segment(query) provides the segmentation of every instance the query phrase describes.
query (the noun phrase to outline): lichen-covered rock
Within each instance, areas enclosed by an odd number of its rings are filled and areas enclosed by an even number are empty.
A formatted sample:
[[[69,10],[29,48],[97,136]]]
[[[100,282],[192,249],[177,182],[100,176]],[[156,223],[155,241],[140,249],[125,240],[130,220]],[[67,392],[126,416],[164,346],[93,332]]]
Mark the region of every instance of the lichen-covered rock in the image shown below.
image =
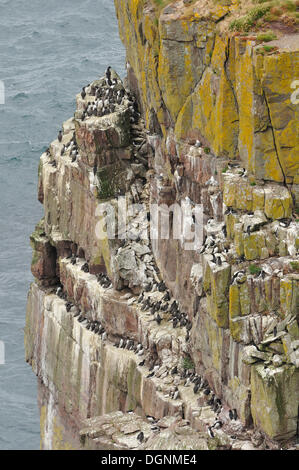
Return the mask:
[[[251,389],[252,397],[251,408],[254,424],[261,427],[271,438],[278,439],[285,439],[294,434],[297,425],[298,405],[299,373],[294,366],[284,366],[273,368],[258,364],[252,366],[251,381]]]
[[[277,445],[273,442],[295,437],[298,399],[298,264],[299,234],[297,211],[298,201],[298,108],[291,100],[291,83],[298,67],[297,35],[277,39],[274,52],[261,54],[254,34],[247,37],[227,33],[230,17],[243,6],[234,1],[229,5],[215,5],[212,1],[172,2],[164,7],[156,2],[140,0],[115,0],[121,38],[127,49],[127,76],[125,88],[117,74],[111,71],[116,87],[115,104],[100,102],[97,96],[112,92],[105,78],[94,81],[78,97],[74,117],[64,123],[62,141],[55,140],[40,159],[38,197],[45,209],[45,218],[31,237],[33,252],[32,272],[36,279],[29,292],[25,337],[26,358],[38,376],[42,448],[78,448],[81,428],[81,445],[87,449],[249,449]],[[159,204],[168,219],[169,237],[150,238],[149,222],[151,205]],[[141,204],[136,214],[129,216],[126,231],[120,222],[121,203],[126,209],[133,203]],[[191,207],[190,221],[174,219],[174,207],[187,202]],[[197,229],[198,215],[201,234],[195,244],[186,244],[188,228]],[[140,416],[151,415],[159,422],[155,434]],[[199,390],[186,379],[200,374],[206,390]],[[253,421],[255,429],[265,438],[251,441],[248,427]],[[207,430],[219,418],[224,425],[208,438]],[[146,436],[142,444],[136,440],[141,428]],[[221,409],[215,410],[215,397],[221,399]],[[229,419],[229,409],[235,410],[236,419]],[[181,224],[183,233],[174,237]]]

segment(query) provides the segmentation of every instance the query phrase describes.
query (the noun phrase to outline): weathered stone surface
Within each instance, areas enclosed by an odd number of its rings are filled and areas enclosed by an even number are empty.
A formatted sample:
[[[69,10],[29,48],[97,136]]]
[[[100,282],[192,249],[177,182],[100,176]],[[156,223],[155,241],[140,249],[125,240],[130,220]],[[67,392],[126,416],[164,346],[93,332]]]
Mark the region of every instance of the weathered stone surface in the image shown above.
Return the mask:
[[[55,140],[40,159],[38,196],[45,209],[44,227],[40,226],[30,238],[34,252],[32,270],[36,280],[29,293],[25,341],[27,358],[42,383],[40,395],[42,439],[44,448],[78,448],[78,431],[87,425],[82,435],[86,449],[136,449],[139,426],[149,427],[141,418],[128,419],[127,410],[161,419],[161,433],[147,435],[143,448],[210,448],[253,449],[245,426],[252,424],[270,439],[291,439],[295,434],[295,403],[298,386],[298,265],[299,229],[295,206],[298,202],[298,108],[291,101],[291,83],[298,66],[298,45],[290,36],[287,51],[282,39],[277,40],[275,53],[261,55],[254,38],[228,34],[223,26],[241,5],[216,5],[200,0],[193,2],[175,2],[163,8],[143,0],[115,0],[121,37],[127,49],[127,85],[136,96],[142,116],[132,123],[132,102],[128,98],[113,111],[101,118],[88,111],[88,102],[95,102],[95,86],[106,86],[105,79],[97,80],[86,89],[87,97],[78,96],[75,117],[63,123],[62,143]],[[176,222],[171,214],[169,238],[148,240],[149,204],[161,204],[166,215],[174,203],[191,202],[194,225],[196,205],[201,204],[203,209],[201,224],[203,242],[186,249],[186,233],[175,239]],[[217,416],[202,390],[194,394],[194,385],[184,386],[186,371],[194,369],[209,385],[223,405],[219,417],[224,423],[215,438],[207,438],[207,427],[212,426]],[[114,215],[119,216],[118,195],[126,204],[141,203],[145,206],[145,224],[140,212],[129,217],[128,240],[110,237]],[[169,305],[157,315],[154,305],[142,307],[135,296],[141,294],[155,304],[164,302],[157,286],[163,278],[172,301],[176,299],[180,316],[174,323]],[[103,287],[94,275],[106,273],[113,283]],[[76,137],[78,150],[73,159],[68,144]],[[61,282],[63,301],[49,286]],[[103,212],[107,201],[113,213],[104,224]],[[145,350],[140,356],[130,348],[130,340]],[[237,410],[238,419],[231,422],[228,415],[229,408]],[[183,414],[191,423],[175,423]],[[156,285],[150,293],[143,292],[153,281]],[[104,334],[92,329],[95,321]],[[118,348],[121,339],[129,345],[125,348]],[[264,443],[257,439],[252,444],[263,447]],[[160,366],[151,377],[154,363]],[[243,442],[231,439],[242,434]],[[184,370],[183,359],[191,368]],[[84,318],[78,321],[79,308]],[[119,80],[116,87],[125,90]],[[93,421],[82,423],[89,416]],[[70,432],[63,430],[63,422]]]
[[[278,439],[287,439],[290,435],[294,434],[297,424],[298,406],[299,373],[294,366],[283,366],[275,368],[267,367],[263,365],[256,365],[252,367],[251,380],[251,389],[252,397],[251,408],[254,424],[261,427],[271,438]]]
[[[133,413],[128,415],[116,412],[106,415],[86,420],[85,426],[80,432],[81,447],[85,450],[148,450],[209,450],[210,446],[207,438],[205,434],[194,431],[182,420],[177,418],[171,423],[162,427],[159,432],[152,432],[150,423]],[[137,439],[139,432],[143,432],[144,436],[144,442],[140,443]],[[224,443],[220,439],[213,443],[215,448]],[[109,432],[103,428],[108,425]],[[159,421],[157,426],[161,426],[161,421]],[[126,432],[130,428],[132,432]]]
[[[34,277],[40,281],[43,285],[48,286],[52,284],[56,284],[57,280],[56,273],[56,261],[57,253],[55,247],[52,246],[49,241],[45,234],[44,227],[44,221],[42,220],[37,226],[35,232],[31,235],[30,240],[31,246],[33,250],[33,254],[31,268],[32,273]]]

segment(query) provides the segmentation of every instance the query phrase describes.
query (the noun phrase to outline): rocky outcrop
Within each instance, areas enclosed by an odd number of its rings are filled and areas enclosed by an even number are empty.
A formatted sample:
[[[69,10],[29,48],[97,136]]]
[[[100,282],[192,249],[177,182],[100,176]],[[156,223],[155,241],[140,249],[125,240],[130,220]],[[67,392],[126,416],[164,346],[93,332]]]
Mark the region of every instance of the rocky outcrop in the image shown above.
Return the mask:
[[[189,448],[194,449],[243,449],[291,446],[298,432],[299,346],[299,307],[298,144],[297,137],[298,107],[292,103],[290,84],[298,68],[297,36],[276,42],[275,54],[261,54],[254,37],[236,36],[217,30],[230,7],[204,8],[201,1],[191,4],[177,0],[158,12],[151,2],[115,0],[121,37],[127,49],[128,73],[125,86],[114,71],[86,86],[78,96],[75,115],[63,125],[62,139],[55,140],[41,157],[38,195],[46,213],[30,239],[33,249],[32,273],[36,279],[29,292],[25,336],[26,358],[39,378],[42,448],[133,449]],[[201,208],[203,243],[186,248],[186,225],[177,238],[176,204],[190,207],[191,227],[196,223],[197,208]],[[167,219],[168,237],[154,236],[152,206],[158,207]]]

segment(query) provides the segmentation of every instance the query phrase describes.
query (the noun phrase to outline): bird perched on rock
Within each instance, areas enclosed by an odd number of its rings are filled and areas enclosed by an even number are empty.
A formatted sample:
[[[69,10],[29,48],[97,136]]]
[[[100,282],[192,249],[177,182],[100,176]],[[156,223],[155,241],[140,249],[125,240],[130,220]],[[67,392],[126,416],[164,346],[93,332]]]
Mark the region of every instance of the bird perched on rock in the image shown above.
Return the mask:
[[[164,292],[166,290],[166,286],[164,282],[162,280],[158,285],[158,291],[160,292]]]
[[[218,186],[218,183],[214,177],[215,176],[211,176],[211,177],[205,184],[208,186]]]
[[[216,420],[212,427],[216,429],[220,429],[223,425],[222,421],[220,420]]]
[[[111,79],[111,66],[108,66],[105,73],[107,79]]]
[[[61,142],[62,141],[62,137],[63,135],[61,129],[58,134],[58,141]]]
[[[62,292],[62,287],[58,287],[56,291],[56,295],[59,296],[60,296],[60,295]]]
[[[141,444],[144,440],[144,433],[141,431],[137,436],[137,439]]]
[[[87,261],[86,264],[85,262],[81,268],[82,271],[86,273],[89,273],[89,267]]]
[[[189,377],[185,380],[184,385],[185,387],[189,387],[190,385],[190,378]]]

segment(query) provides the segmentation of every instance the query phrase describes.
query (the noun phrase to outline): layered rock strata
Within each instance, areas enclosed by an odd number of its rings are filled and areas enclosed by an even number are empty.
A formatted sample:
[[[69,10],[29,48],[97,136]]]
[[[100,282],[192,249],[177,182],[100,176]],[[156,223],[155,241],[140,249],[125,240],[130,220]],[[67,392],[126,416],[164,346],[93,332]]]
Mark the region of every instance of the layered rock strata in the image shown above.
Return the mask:
[[[274,448],[292,445],[298,436],[299,344],[298,314],[299,310],[298,140],[297,136],[298,106],[292,104],[289,86],[298,70],[298,36],[278,41],[276,54],[261,55],[253,38],[235,37],[217,31],[222,9],[203,10],[200,1],[188,6],[180,0],[166,7],[159,16],[151,2],[115,0],[121,35],[127,50],[128,72],[125,87],[115,72],[87,86],[77,97],[77,107],[73,118],[64,123],[62,139],[54,141],[42,156],[39,171],[39,200],[44,205],[45,216],[31,237],[33,251],[32,272],[35,278],[29,293],[25,336],[26,358],[39,378],[42,448],[135,449],[185,448],[187,439],[191,448],[208,449]],[[168,208],[186,201],[194,212],[200,204],[203,212],[203,245],[186,251],[183,239],[175,240],[172,214],[169,223],[170,235],[167,239],[151,237],[151,205],[156,204],[168,214]],[[123,208],[129,213],[126,233],[121,222]],[[130,212],[133,203],[139,210]],[[142,443],[136,438],[144,433]]]

